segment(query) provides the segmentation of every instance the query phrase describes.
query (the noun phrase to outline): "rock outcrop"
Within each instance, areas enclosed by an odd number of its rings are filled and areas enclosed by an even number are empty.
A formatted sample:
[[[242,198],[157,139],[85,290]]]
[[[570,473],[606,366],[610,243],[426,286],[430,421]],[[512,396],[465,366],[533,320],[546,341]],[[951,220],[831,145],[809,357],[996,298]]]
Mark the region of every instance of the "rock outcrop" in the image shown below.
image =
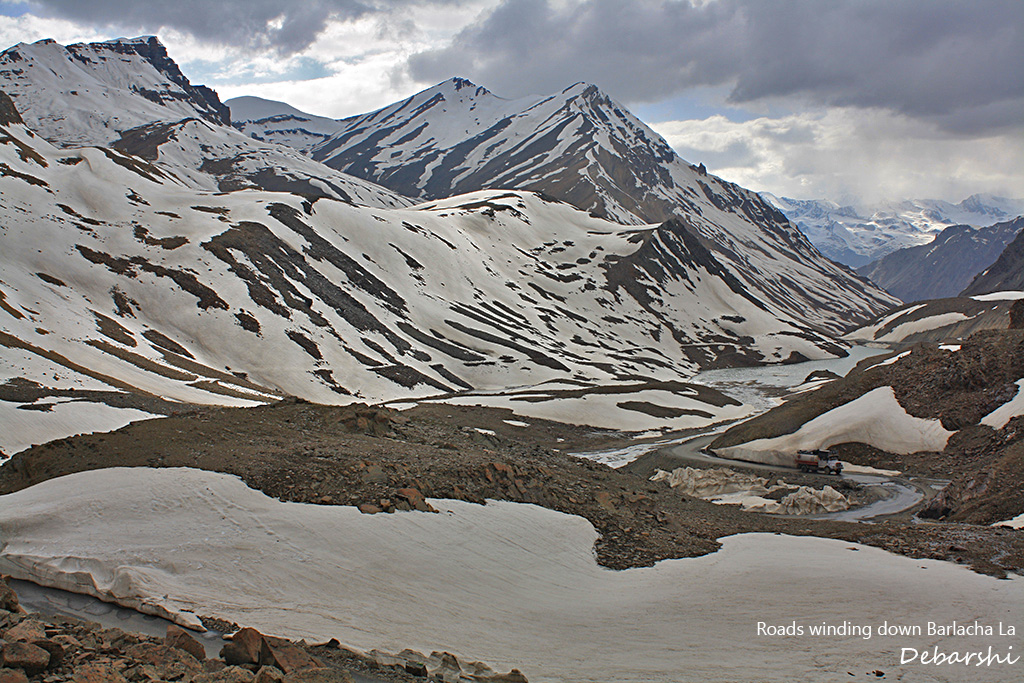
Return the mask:
[[[0,683],[142,683],[172,681],[183,683],[354,683],[350,670],[358,670],[362,681],[409,683],[420,680],[443,681],[447,683],[527,683],[527,678],[517,670],[502,674],[479,662],[463,662],[450,653],[433,652],[428,656],[408,649],[394,655],[374,650],[366,655],[341,647],[336,640],[315,646],[266,635],[252,628],[242,628],[232,635],[217,658],[207,658],[203,645],[183,629],[170,624],[163,640],[68,617],[49,618],[24,612],[6,577],[0,577]]]

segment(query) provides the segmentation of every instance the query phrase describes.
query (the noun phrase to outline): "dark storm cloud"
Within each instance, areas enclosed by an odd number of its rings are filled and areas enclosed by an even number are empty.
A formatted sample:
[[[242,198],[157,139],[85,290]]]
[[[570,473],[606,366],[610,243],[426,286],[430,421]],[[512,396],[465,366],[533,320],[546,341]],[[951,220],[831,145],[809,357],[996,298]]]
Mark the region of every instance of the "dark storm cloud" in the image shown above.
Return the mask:
[[[803,97],[813,104],[884,108],[937,122],[950,130],[992,129],[1019,124],[1024,116],[1024,1],[1013,0],[714,0],[692,3],[685,0],[577,0],[555,3],[545,0],[505,0],[494,11],[461,32],[450,46],[413,56],[409,73],[419,81],[438,81],[455,74],[464,75],[504,95],[552,92],[578,80],[595,82],[620,99],[632,102],[656,101],[694,86],[728,86],[730,102],[741,104],[778,97]]]
[[[331,19],[353,19],[367,14],[415,4],[452,4],[459,0],[97,0],[33,0],[48,14],[91,25],[139,28],[154,32],[161,28],[173,28],[211,42],[242,47],[273,48],[286,55],[308,47]]]

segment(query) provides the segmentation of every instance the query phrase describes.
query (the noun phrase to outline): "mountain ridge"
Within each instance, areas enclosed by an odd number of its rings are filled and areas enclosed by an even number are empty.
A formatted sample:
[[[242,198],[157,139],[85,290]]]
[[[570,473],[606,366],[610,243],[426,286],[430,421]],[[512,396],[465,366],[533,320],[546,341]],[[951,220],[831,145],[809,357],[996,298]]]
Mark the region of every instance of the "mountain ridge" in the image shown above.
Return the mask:
[[[999,256],[1024,226],[1024,217],[978,229],[968,225],[952,226],[943,230],[928,244],[897,250],[866,266],[861,267],[858,271],[906,302],[953,297],[965,289],[976,275],[993,264]]]
[[[973,227],[985,227],[1012,219],[1024,213],[1024,199],[1013,199],[987,194],[974,194],[955,205],[944,200],[913,199],[865,205],[842,205],[827,199],[798,200],[762,192],[761,196],[778,208],[829,258],[855,268],[861,268],[897,250],[928,244],[943,230],[954,225],[969,225]]]
[[[386,107],[330,123],[344,127],[325,141],[308,146],[309,138],[297,136],[292,141],[326,164],[415,197],[485,189],[509,189],[541,192],[624,225],[659,224],[678,217],[727,270],[777,312],[806,317],[809,326],[837,332],[896,303],[850,270],[822,258],[806,238],[779,211],[753,193],[684,162],[661,137],[593,85],[579,82],[553,95],[506,100],[464,79],[452,78]],[[234,121],[244,132],[261,137],[290,136],[295,122],[270,116],[258,121]]]

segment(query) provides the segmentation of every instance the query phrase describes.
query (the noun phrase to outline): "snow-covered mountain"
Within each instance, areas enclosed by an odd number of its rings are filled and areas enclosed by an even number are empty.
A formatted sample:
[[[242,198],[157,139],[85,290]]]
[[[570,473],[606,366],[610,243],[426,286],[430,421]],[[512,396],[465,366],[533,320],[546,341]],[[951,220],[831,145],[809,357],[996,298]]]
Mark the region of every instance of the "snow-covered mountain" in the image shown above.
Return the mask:
[[[514,128],[536,154],[516,150],[515,136],[500,138],[506,160],[520,153],[545,169],[548,194],[492,188],[415,205],[394,192],[328,167],[297,150],[229,128],[180,96],[156,103],[147,92],[178,92],[149,39],[66,48],[47,41],[0,54],[0,91],[11,85],[14,101],[0,96],[0,336],[7,350],[0,360],[0,415],[23,433],[54,438],[100,423],[108,429],[171,404],[253,405],[290,394],[322,402],[378,401],[469,392],[506,395],[506,405],[574,402],[573,422],[599,396],[618,416],[615,425],[705,422],[730,416],[730,401],[684,383],[699,368],[843,355],[835,333],[886,310],[895,299],[820,255],[783,216],[749,192],[686,165],[640,123],[591,88],[574,88],[517,116]],[[627,224],[611,222],[552,197],[574,176]],[[484,91],[451,81],[469,112],[508,106]],[[428,98],[433,134],[435,141],[458,137],[440,99]],[[37,96],[55,75],[69,88],[91,96],[55,98]],[[435,164],[456,185],[458,152],[448,151]],[[638,211],[666,210],[666,220],[644,224]],[[544,396],[509,393],[542,385]],[[569,117],[562,125],[544,123],[554,115]]]
[[[306,113],[299,110],[286,103],[252,96],[243,96],[229,99],[224,103],[230,108],[233,124],[240,130],[256,139],[283,144],[307,153],[336,133],[344,129],[345,124],[338,120]]]
[[[858,269],[859,272],[906,302],[953,297],[959,294],[978,273],[992,265],[1007,246],[1024,227],[1024,217],[1000,223],[978,229],[968,225],[953,226],[943,230],[928,244],[900,249]]]
[[[728,362],[777,361],[844,353],[830,338],[795,320],[783,320],[743,292],[678,221],[639,229],[610,223],[548,198],[525,192],[480,192],[402,210],[253,190],[216,194],[185,187],[161,175],[158,166],[109,148],[55,148],[6,113],[0,133],[0,334],[6,347],[4,379],[31,383],[40,395],[52,394],[52,376],[81,389],[140,394],[185,402],[248,405],[291,394],[322,402],[389,399],[560,382],[577,391],[584,386],[656,382],[660,392],[711,419],[719,409],[679,382],[701,367]],[[33,412],[10,409],[12,419]]]
[[[196,189],[230,191],[247,188],[295,192],[311,196],[325,196],[384,207],[411,205],[410,201],[369,182],[329,170],[289,148],[257,141],[230,126],[229,110],[211,89],[190,84],[155,36],[64,46],[50,40],[17,45],[0,53],[0,87],[11,96],[28,127],[56,146],[73,148],[89,145],[117,148],[157,163],[169,179]]]
[[[235,119],[235,125],[253,136],[293,143],[329,166],[383,185],[408,196],[430,199],[485,189],[535,190],[624,225],[642,225],[676,218],[707,251],[715,266],[732,277],[740,290],[782,317],[801,320],[811,327],[836,332],[892,305],[894,300],[845,269],[822,257],[786,218],[757,195],[683,162],[662,138],[594,86],[580,83],[552,96],[505,100],[464,79],[454,78],[380,110],[334,122],[263,101],[246,105],[259,119]],[[324,142],[315,143],[312,133],[323,134],[334,124],[341,128]]]
[[[1011,199],[989,195],[972,195],[958,204],[937,200],[909,200],[862,206],[843,205],[827,200],[800,200],[776,196],[766,192],[760,194],[785,214],[811,241],[823,254],[836,261],[858,268],[900,249],[928,244],[943,230],[954,225],[989,226],[1024,214],[1024,199]]]

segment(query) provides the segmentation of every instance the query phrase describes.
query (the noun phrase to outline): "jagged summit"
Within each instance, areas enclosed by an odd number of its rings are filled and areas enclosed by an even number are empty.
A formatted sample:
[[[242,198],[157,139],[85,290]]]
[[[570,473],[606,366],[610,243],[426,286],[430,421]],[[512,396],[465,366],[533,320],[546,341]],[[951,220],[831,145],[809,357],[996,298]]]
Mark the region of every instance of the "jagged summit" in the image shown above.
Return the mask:
[[[434,87],[440,87],[444,85],[451,84],[457,92],[466,89],[474,89],[474,95],[488,95],[492,94],[488,89],[477,85],[468,79],[456,76],[449,79]]]
[[[193,117],[217,125],[230,125],[230,112],[213,90],[201,85],[194,85],[185,77],[164,46],[154,35],[130,39],[118,39],[96,43],[82,43],[65,46],[48,39],[29,44],[22,43],[0,53],[0,82],[15,102],[29,126],[52,143],[67,146],[111,144],[125,130],[156,121],[176,121]]]
[[[156,36],[63,46],[51,40],[15,46],[0,53],[0,88],[9,93],[28,128],[53,144],[66,148],[86,146],[112,147],[158,164],[174,181],[202,190],[231,191],[252,188],[301,193],[308,197],[327,197],[382,207],[405,206],[412,202],[372,184],[328,169],[291,148],[255,141],[230,126],[230,110],[211,89],[191,84]]]

